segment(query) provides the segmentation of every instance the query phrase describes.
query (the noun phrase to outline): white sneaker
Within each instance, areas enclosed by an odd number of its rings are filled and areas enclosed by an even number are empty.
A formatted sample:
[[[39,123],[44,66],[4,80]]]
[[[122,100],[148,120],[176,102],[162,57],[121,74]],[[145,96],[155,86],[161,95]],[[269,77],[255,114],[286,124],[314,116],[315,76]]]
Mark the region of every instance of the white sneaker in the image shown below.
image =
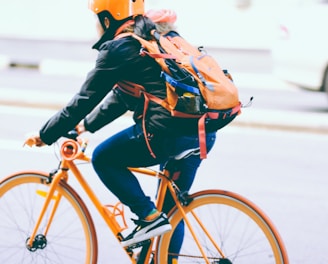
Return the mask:
[[[143,219],[142,220],[138,220],[132,219],[137,226],[134,230],[134,231],[121,241],[122,247],[126,247],[131,245],[151,238],[165,233],[171,230],[173,228],[172,227],[168,220],[166,215],[164,213],[160,213],[160,215],[156,218],[152,220],[148,221]]]

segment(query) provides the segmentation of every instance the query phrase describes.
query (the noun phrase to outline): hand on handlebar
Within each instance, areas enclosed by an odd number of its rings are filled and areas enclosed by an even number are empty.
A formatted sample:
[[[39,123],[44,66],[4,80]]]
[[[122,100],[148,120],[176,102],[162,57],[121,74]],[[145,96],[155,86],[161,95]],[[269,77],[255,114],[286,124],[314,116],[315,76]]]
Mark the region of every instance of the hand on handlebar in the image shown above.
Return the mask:
[[[27,145],[31,147],[35,146],[40,147],[47,145],[41,140],[41,139],[39,134],[36,134],[28,136],[23,145],[23,146]],[[76,140],[78,136],[79,135],[85,132],[86,132],[85,126],[84,126],[83,122],[80,122],[75,128],[74,130],[68,132],[65,136],[66,137]]]
[[[85,128],[83,120],[75,127],[75,129],[79,135],[85,132],[86,132],[86,128]]]
[[[28,136],[28,137],[25,141],[23,145],[23,146],[27,145],[31,147],[34,146],[41,147],[46,145],[41,139],[39,135],[30,135],[32,136]]]

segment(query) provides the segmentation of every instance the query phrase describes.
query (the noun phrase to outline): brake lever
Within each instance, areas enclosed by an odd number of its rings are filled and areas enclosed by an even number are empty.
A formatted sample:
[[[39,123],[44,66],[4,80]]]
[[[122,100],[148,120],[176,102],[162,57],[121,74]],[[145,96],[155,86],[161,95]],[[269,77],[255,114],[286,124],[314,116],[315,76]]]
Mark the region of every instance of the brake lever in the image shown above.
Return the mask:
[[[72,129],[74,130],[71,130],[68,132],[67,133],[65,136],[66,137],[73,140],[77,141],[77,138],[79,135],[76,129]]]

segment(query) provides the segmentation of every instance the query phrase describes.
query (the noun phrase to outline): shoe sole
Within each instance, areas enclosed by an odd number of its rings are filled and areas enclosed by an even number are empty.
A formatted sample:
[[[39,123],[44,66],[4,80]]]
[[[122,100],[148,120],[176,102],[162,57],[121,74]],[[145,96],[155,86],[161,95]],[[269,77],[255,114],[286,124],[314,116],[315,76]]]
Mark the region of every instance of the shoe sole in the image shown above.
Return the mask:
[[[137,237],[127,241],[122,241],[121,244],[124,247],[126,247],[140,242],[146,240],[163,234],[172,230],[172,226],[169,224],[161,226],[160,227],[148,232],[141,237]]]

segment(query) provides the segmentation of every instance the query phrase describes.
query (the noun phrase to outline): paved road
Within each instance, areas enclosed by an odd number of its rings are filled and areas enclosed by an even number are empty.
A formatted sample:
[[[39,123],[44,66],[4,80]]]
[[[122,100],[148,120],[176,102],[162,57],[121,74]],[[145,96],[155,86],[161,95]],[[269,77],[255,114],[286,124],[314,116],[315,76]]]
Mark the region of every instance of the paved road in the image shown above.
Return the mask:
[[[86,63],[92,62],[97,54],[96,51],[92,50],[91,48],[93,44],[91,41],[72,41],[36,40],[22,39],[2,38],[0,41],[0,59],[2,56],[2,63],[0,60],[0,68],[9,65],[14,66],[37,67],[41,64],[43,64],[50,60],[55,61],[74,61]],[[247,72],[270,73],[272,69],[271,66],[271,55],[270,50],[231,49],[225,48],[221,48],[205,47],[210,54],[217,58],[220,64],[234,72]]]
[[[326,103],[326,98],[324,94],[311,94],[312,100],[306,101],[306,93],[300,94],[295,91],[282,86],[283,84],[273,78],[269,75],[257,75],[241,73],[236,75],[238,80],[238,85],[241,89],[242,102],[247,103],[250,96],[255,95],[254,103],[252,107],[243,109],[243,113],[234,121],[234,125],[294,131],[304,131],[322,134],[328,134],[328,117]],[[80,79],[72,79],[59,80],[54,76],[50,78],[39,79],[38,88],[29,83],[19,88],[13,86],[9,79],[6,84],[0,84],[0,104],[5,105],[10,105],[36,107],[52,109],[58,109],[64,106],[67,101],[72,97],[73,90],[65,91],[66,86],[78,87]],[[12,78],[17,78],[21,83],[20,87],[29,79],[11,72],[13,74]],[[316,109],[315,102],[321,102],[321,108]],[[2,72],[8,78],[8,72]],[[308,103],[307,109],[301,109]],[[299,109],[291,107],[299,105]],[[299,97],[304,103],[299,103]],[[0,83],[5,82],[3,77]],[[289,101],[295,101],[291,105]],[[61,86],[62,85],[65,81],[65,85]]]
[[[210,188],[224,189],[236,192],[248,198],[255,203],[268,214],[278,229],[285,242],[290,258],[290,264],[326,264],[328,260],[326,239],[328,235],[328,230],[326,226],[328,218],[328,195],[327,191],[328,179],[326,170],[328,142],[327,135],[308,133],[258,129],[230,126],[219,132],[217,142],[206,160],[201,166],[193,188],[192,192]],[[26,133],[37,130],[48,117],[52,115],[54,110],[0,106],[0,119],[3,124],[10,124],[1,127],[0,134],[1,177],[18,170],[33,169],[48,171],[57,167],[58,162],[55,156],[59,148],[53,147],[35,148],[21,147]],[[121,250],[113,239],[106,226],[87,199],[87,204],[94,218],[99,240],[99,264],[108,263],[117,263],[124,264],[128,263]],[[114,123],[93,134],[84,134],[91,140],[86,153],[91,154],[95,147],[107,137],[131,124],[131,118],[120,118]],[[114,204],[118,201],[101,183],[90,165],[80,165],[79,167],[94,190],[102,201],[107,204]],[[156,180],[149,177],[138,177],[146,193],[154,197],[156,189]],[[136,217],[125,210],[127,219]],[[72,176],[70,182],[75,189],[77,185]],[[0,236],[0,243],[5,244],[4,236]],[[82,198],[86,197],[84,192],[79,192]],[[2,261],[0,253],[0,263],[7,263]]]
[[[69,76],[82,78],[93,66],[96,55],[95,51],[91,50],[92,43],[86,42],[41,41],[6,39],[0,39],[0,50],[5,53],[0,56],[0,69],[3,67],[6,75],[9,68],[30,68],[46,75],[57,76]],[[218,49],[209,49],[210,54],[217,58],[221,65],[234,73],[236,83],[241,89],[245,87],[264,91],[266,97],[270,96],[270,92],[265,89],[278,90],[290,89],[290,86],[278,80],[271,74],[272,68],[270,51],[264,50]],[[254,108],[244,109],[244,114],[239,117],[236,121],[236,125],[253,126],[279,129],[308,131],[320,133],[328,134],[328,102],[327,108],[322,111],[299,111],[299,109],[274,109],[266,108],[258,110]],[[43,107],[58,108],[64,105],[68,98],[68,94],[64,92],[61,93],[49,91],[44,91],[41,93],[34,89],[16,90],[11,88],[0,86],[0,103],[8,105],[23,105]],[[292,97],[280,99],[287,103]],[[246,103],[249,97],[245,97],[242,102]],[[324,98],[323,93],[321,97]]]
[[[321,110],[309,105],[318,102],[320,94],[309,94],[307,109],[288,109],[288,103],[297,101],[299,95],[304,101],[305,93],[299,93],[271,75],[268,53],[226,50],[225,55],[226,62],[231,64],[236,81],[243,97],[246,101],[248,95],[256,94],[253,107],[244,109],[243,114],[235,120],[232,126],[222,131],[219,145],[213,152],[212,159],[207,160],[207,165],[203,168],[208,168],[211,173],[202,173],[209,176],[220,168],[220,177],[216,177],[217,185],[230,190],[236,190],[255,201],[270,215],[283,235],[293,263],[324,263],[327,259],[324,253],[325,223],[326,214],[324,168],[323,169],[328,130],[328,110],[320,100]],[[1,122],[24,124],[24,131],[27,127],[38,128],[40,122],[50,116],[50,112],[63,106],[71,96],[72,90],[64,91],[69,83],[76,87],[92,63],[85,53],[83,61],[69,60],[60,52],[61,56],[49,57],[49,50],[40,48],[39,57],[31,71],[25,68],[11,68],[0,71],[0,105],[34,106],[20,109],[10,107],[10,115],[6,106],[0,107],[3,112]],[[21,148],[21,128],[14,129],[4,126],[1,131],[6,135],[10,135],[15,140],[2,139],[1,144],[4,156],[15,159]],[[119,255],[119,251],[101,237],[102,245],[100,251],[104,264],[110,249]],[[34,161],[40,160],[41,154],[36,157],[27,151],[28,158],[19,159],[20,167],[29,166]],[[204,180],[202,177],[196,185],[202,188],[213,186],[213,179]],[[255,58],[251,68],[245,68],[248,63],[244,61],[244,66],[238,62],[242,55],[244,60]],[[101,221],[96,221],[101,235],[108,236]],[[13,162],[3,165],[3,171],[12,171]],[[298,133],[284,133],[278,130],[298,131]],[[273,107],[278,100],[282,110]],[[247,127],[262,127],[271,130],[253,129]],[[42,162],[42,166],[48,169],[50,163]],[[21,121],[14,122],[13,115]],[[108,192],[103,191],[107,200]],[[61,52],[68,52],[64,47]],[[17,61],[22,58],[17,54]],[[47,85],[49,89],[41,89]],[[239,130],[240,125],[246,127]],[[302,133],[303,130],[312,133]],[[257,69],[263,65],[262,70]],[[230,58],[234,58],[232,64]],[[80,51],[85,49],[81,46]],[[75,68],[74,72],[69,70]]]

